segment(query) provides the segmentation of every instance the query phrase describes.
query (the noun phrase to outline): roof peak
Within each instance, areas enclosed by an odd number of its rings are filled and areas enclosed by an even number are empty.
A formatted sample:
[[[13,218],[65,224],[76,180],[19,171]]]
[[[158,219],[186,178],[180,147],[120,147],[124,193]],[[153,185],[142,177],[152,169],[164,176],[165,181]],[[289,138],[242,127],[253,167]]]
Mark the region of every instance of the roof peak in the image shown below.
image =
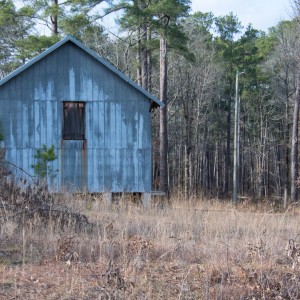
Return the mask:
[[[87,47],[82,43],[72,36],[71,35],[67,35],[59,41],[35,57],[5,77],[0,81],[0,86],[4,85],[4,84],[36,63],[63,45],[70,41],[97,60],[100,63],[105,66],[133,87],[139,91],[151,100],[154,106],[164,106],[164,103],[160,101],[157,97],[147,91],[137,84],[132,80],[115,67],[101,57],[95,52]]]

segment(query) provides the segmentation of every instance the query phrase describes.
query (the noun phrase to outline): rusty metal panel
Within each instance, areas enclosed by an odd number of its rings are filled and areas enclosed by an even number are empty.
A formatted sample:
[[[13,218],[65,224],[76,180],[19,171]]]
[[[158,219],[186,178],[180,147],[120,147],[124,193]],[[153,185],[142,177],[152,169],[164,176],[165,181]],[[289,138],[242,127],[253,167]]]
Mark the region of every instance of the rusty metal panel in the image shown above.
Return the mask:
[[[121,107],[120,103],[116,103],[115,106],[115,118],[116,122],[115,131],[115,148],[117,149],[121,149],[122,147],[122,131],[124,127],[124,125],[122,115],[122,105]]]
[[[40,101],[34,101],[34,116],[33,123],[35,130],[35,135],[34,148],[41,148],[41,126],[42,124],[40,122]]]
[[[85,155],[84,150],[85,152],[85,144],[84,146],[85,141],[81,141],[79,140],[75,141],[71,140],[62,141],[61,150],[61,168],[60,172],[62,173],[61,183],[63,188],[72,191],[80,191],[84,190],[86,185],[85,183],[86,177],[85,179],[86,172]]]
[[[98,174],[96,173],[97,169],[97,165],[93,165],[94,158],[96,154],[97,150],[97,149],[88,148],[87,146],[87,163],[86,182],[86,186],[88,190],[97,191],[98,191],[97,182],[98,177],[97,179]]]
[[[106,143],[106,147],[115,150],[116,148],[116,125],[117,127],[116,120],[116,114],[115,103],[113,102],[109,102],[110,110],[109,109],[109,114],[104,117],[109,120],[110,120],[109,125],[109,126],[106,130],[107,134],[108,132]]]
[[[84,100],[79,97],[79,92],[78,92],[80,88],[79,79],[80,75],[80,66],[81,54],[80,56],[76,56],[74,52],[75,48],[68,45],[68,63],[67,70],[69,70],[69,94],[70,92],[69,100],[73,101],[80,100]]]
[[[50,101],[52,110],[52,120],[49,121],[52,122],[53,126],[52,128],[53,144],[59,148],[60,148],[60,144],[61,143],[57,142],[62,140],[62,125],[63,127],[62,120],[63,113],[62,109],[62,105],[60,101]]]
[[[122,112],[121,117],[122,122],[121,135],[121,148],[124,149],[128,148],[128,140],[127,133],[128,119],[127,117],[128,113],[128,109],[127,100],[125,100],[121,102],[121,108]]]
[[[110,102],[105,102],[104,105],[104,148],[107,149],[111,149],[111,132],[110,134],[111,123],[112,121],[110,117],[111,115],[111,107]]]
[[[135,180],[134,176],[135,172],[134,163],[134,154],[132,149],[126,149],[126,177],[125,179],[128,192],[136,190],[135,189]]]
[[[6,127],[8,123],[9,129],[9,143],[8,143],[10,148],[15,149],[16,147],[16,134],[14,129],[15,127],[15,117],[13,114],[8,120],[4,114],[1,119],[3,120],[2,125],[3,123],[3,127]],[[15,105],[15,101],[10,101],[9,106],[9,114],[6,116],[10,116],[13,109],[16,109]]]
[[[23,106],[22,102],[18,100],[14,102],[16,110],[16,115],[15,113],[14,120],[13,129],[15,137],[16,147],[17,149],[22,148],[23,144],[23,135],[22,130],[23,132],[22,112]]]
[[[27,138],[23,138],[28,142],[28,148],[32,148],[35,147],[35,136],[34,117],[34,104],[32,101],[28,101],[27,104],[27,116],[26,114],[28,125],[28,134]]]
[[[105,103],[101,101],[97,101],[98,103],[98,111],[97,115],[93,119],[95,123],[96,123],[99,130],[99,135],[97,138],[97,143],[99,148],[105,148]]]
[[[10,99],[10,85],[7,84],[7,85],[1,87],[1,98],[0,100],[2,101]]]
[[[27,72],[23,72],[22,75],[23,79],[26,83],[26,91],[23,90],[22,99],[28,99],[29,103],[34,97],[34,82],[32,79],[34,75],[34,69],[35,68],[31,67],[27,69]]]
[[[53,111],[52,106],[53,101],[45,101],[45,105],[44,107],[46,115],[45,117],[46,123],[46,140],[44,144],[47,145],[51,146],[51,145],[55,144],[55,140],[53,137],[53,133],[56,129],[57,131],[57,125],[52,124],[52,126],[50,126],[49,122],[46,121],[48,120],[52,120],[54,119],[53,115]]]
[[[96,108],[96,106],[94,102],[88,102],[90,103],[85,103],[85,124],[86,122],[85,129],[86,127],[85,134],[86,140],[88,140],[89,144],[88,149],[93,148],[95,148],[95,139],[96,139],[95,135],[99,135],[97,128],[97,123],[93,121],[93,114],[97,112],[93,112]]]
[[[23,153],[22,149],[18,148],[16,150],[16,160],[17,164],[15,164],[19,167],[17,169],[18,175],[19,177],[23,177],[24,173],[23,175],[21,171],[23,168],[23,158],[22,153],[23,155],[22,151]]]
[[[139,190],[147,192],[151,191],[152,167],[152,162],[151,149],[139,149],[138,152],[138,156],[139,162],[138,160],[139,175],[139,179],[138,177],[139,183]]]
[[[111,148],[109,151],[109,155],[110,161],[109,165],[110,167],[110,185],[107,186],[108,189],[110,187],[111,192],[112,191],[118,191],[117,184],[116,176],[117,178],[116,170],[117,172],[116,165],[116,150],[115,148]]]
[[[87,130],[87,139],[89,140],[90,146],[90,147],[95,148],[104,148],[105,143],[104,138],[105,131],[104,130],[104,121],[105,117],[104,106],[104,102],[96,101],[91,102],[87,103],[87,121],[88,125]]]
[[[120,175],[122,179],[122,186],[123,190],[128,192],[129,190],[127,179],[128,175],[127,160],[127,149],[120,149],[120,154],[121,170]]]
[[[147,97],[134,88],[90,55],[72,43],[67,43],[34,64],[4,85],[0,86],[0,102],[4,103],[0,112],[0,119],[5,124],[3,129],[6,136],[6,145],[10,148],[7,158],[13,162],[25,168],[29,173],[33,173],[31,166],[34,162],[35,149],[41,148],[44,144],[49,147],[54,144],[58,158],[50,165],[59,171],[57,175],[51,182],[55,189],[61,189],[67,186],[73,190],[81,190],[86,189],[91,192],[112,191],[124,192],[151,191],[151,117],[149,112],[150,104]],[[76,103],[85,102],[85,118],[84,122],[85,130],[74,121],[69,127],[82,128],[77,130],[86,141],[76,141],[62,139],[63,127],[63,103],[72,102]]]
[[[14,101],[15,100],[20,100],[22,98],[21,94],[23,89],[20,89],[19,86],[25,87],[24,86],[25,82],[21,81],[20,82],[21,76],[17,76],[13,83],[12,84],[11,88],[13,91],[15,95]]]
[[[80,55],[78,52],[79,48],[75,48],[77,51],[76,50],[76,55],[81,57],[82,59],[79,67],[81,71],[80,72],[81,76],[80,81],[80,98],[90,99],[87,101],[92,101],[93,99],[93,83],[94,85],[92,74],[93,76],[93,68],[94,62],[92,58],[88,55],[85,52],[85,55]]]
[[[10,101],[8,100],[3,100],[0,102],[1,108],[0,117],[0,126],[2,131],[3,137],[5,140],[5,145],[10,148],[12,147],[11,142],[12,139],[10,131],[10,123],[8,119],[6,117],[4,120],[4,116],[9,116],[10,114]],[[2,114],[3,116],[2,118],[1,116]]]
[[[105,147],[104,152],[104,191],[113,191],[112,186],[112,181],[111,177],[113,176],[113,159],[111,151],[111,149],[106,149]]]
[[[131,115],[129,108],[130,110],[130,102],[128,102],[128,108],[126,118],[126,128],[125,126],[126,134],[125,147],[129,149],[132,149],[134,146],[134,111]]]
[[[70,100],[70,89],[72,88],[69,81],[69,72],[71,72],[71,70],[68,63],[68,58],[69,54],[68,51],[68,47],[69,46],[65,45],[62,48],[58,49],[58,50],[54,55],[56,60],[55,64],[56,64],[57,73],[52,73],[53,80],[55,87],[55,94],[57,98],[57,100],[64,101]],[[54,75],[56,74],[57,76]]]
[[[143,174],[144,182],[144,192],[151,192],[152,190],[152,149],[150,148],[144,150],[144,158],[145,164],[143,168],[144,176]]]
[[[27,170],[31,169],[30,158],[28,148],[21,148],[23,149],[19,149],[20,153],[21,160],[21,164],[20,166],[23,170]]]
[[[138,179],[137,177],[138,185],[138,189],[141,190],[145,190],[145,185],[147,184],[145,181],[146,177],[145,176],[146,167],[145,154],[145,149],[137,149],[137,155],[138,163],[137,161],[138,167]],[[149,171],[148,168],[147,171]]]
[[[105,149],[101,148],[100,149],[96,149],[95,152],[94,160],[96,172],[97,172],[98,176],[95,181],[95,188],[98,188],[98,191],[107,191],[107,189],[105,187],[105,175],[107,171],[105,168],[105,160],[106,162],[105,155]]]
[[[28,101],[26,100],[22,101],[20,101],[21,107],[22,121],[21,132],[22,136],[20,139],[20,144],[23,149],[27,149],[29,147],[29,114]],[[28,137],[28,138],[24,138],[24,137]],[[26,161],[26,158],[25,159]]]
[[[43,145],[51,146],[50,145],[48,142],[47,129],[50,131],[52,130],[51,124],[50,124],[47,126],[48,121],[46,107],[46,102],[44,101],[39,101],[39,106],[40,114],[39,112],[40,120],[40,137],[41,149]]]
[[[140,102],[145,102],[143,101],[147,98],[141,97],[141,95],[137,90],[133,89],[125,82],[121,80],[118,80],[118,84],[116,85],[115,92],[116,90],[115,99],[118,100],[122,100],[124,99],[124,95],[126,95],[126,98],[135,103]]]
[[[102,76],[103,72],[99,71],[99,67],[97,65],[93,64],[92,65],[92,80],[93,78],[92,85],[92,98],[93,100],[97,100],[101,99],[101,88]]]
[[[139,115],[139,136],[140,138],[139,143],[139,147],[145,149],[152,149],[152,120],[151,115],[149,112],[150,108],[150,104],[149,106],[144,103],[140,102],[138,105],[140,114]]]
[[[122,166],[120,149],[115,149],[114,158],[115,156],[115,171],[113,185],[113,190],[117,192],[122,192],[124,188],[123,180],[122,175]]]

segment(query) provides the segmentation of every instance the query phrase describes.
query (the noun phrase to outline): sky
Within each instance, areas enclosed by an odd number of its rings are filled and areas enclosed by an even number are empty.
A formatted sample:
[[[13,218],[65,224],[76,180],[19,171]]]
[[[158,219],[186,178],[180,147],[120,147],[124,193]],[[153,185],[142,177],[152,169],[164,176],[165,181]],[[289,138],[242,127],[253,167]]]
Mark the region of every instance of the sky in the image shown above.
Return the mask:
[[[251,23],[255,29],[262,30],[267,32],[270,27],[275,26],[282,20],[289,20],[293,17],[291,6],[291,0],[191,0],[192,6],[192,11],[211,12],[216,16],[223,16],[231,12],[238,17],[244,27]]]
[[[290,20],[293,16],[291,4],[293,0],[191,0],[192,12],[200,11],[203,12],[212,12],[216,16],[223,16],[231,12],[238,17],[244,27],[251,23],[255,29],[262,30],[267,32],[270,27],[275,26],[282,20]],[[111,20],[117,16],[115,15],[113,18],[107,17],[101,22],[110,32],[117,32],[117,25]],[[41,33],[46,34],[50,31],[45,28],[41,29]],[[15,4],[19,6],[22,0],[14,0]]]
[[[223,16],[228,14],[231,12],[237,16],[242,25],[246,28],[249,23],[253,24],[253,28],[267,32],[270,27],[275,26],[282,20],[289,20],[293,18],[292,6],[291,4],[293,0],[191,0],[192,12],[200,11],[203,12],[212,12],[216,16]],[[109,31],[115,33],[117,32],[117,25],[111,20],[119,14],[115,14],[113,18],[107,17],[100,23]]]

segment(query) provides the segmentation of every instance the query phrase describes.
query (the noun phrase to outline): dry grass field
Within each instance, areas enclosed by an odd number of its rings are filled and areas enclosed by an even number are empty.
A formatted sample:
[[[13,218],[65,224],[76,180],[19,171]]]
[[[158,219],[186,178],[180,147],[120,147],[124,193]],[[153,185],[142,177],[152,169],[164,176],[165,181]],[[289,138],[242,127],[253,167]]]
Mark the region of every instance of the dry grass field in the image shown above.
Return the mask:
[[[172,197],[170,205],[160,205],[145,209],[138,205],[129,203],[128,199],[123,199],[109,207],[100,198],[81,195],[71,197],[59,196],[55,201],[56,205],[61,205],[70,212],[80,213],[79,218],[85,215],[88,221],[77,226],[75,221],[61,214],[46,217],[38,213],[27,214],[23,212],[18,218],[7,210],[8,206],[2,205],[1,215],[0,250],[0,299],[147,299],[300,299],[300,273],[297,248],[300,241],[300,209],[294,206],[282,211],[272,209],[271,205],[252,205],[244,202],[236,208],[225,202],[215,200],[193,199],[184,202],[180,196]],[[286,247],[290,239],[294,240],[293,250],[288,252]]]

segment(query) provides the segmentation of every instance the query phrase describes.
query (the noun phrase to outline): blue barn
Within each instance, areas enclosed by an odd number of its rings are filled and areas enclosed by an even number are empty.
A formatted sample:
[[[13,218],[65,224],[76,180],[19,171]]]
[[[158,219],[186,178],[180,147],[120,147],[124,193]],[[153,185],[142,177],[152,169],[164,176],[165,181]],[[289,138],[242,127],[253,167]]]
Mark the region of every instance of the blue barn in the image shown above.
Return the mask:
[[[54,146],[56,159],[50,163],[51,170],[57,170],[56,176],[48,177],[48,183],[53,191],[122,192],[133,192],[150,193],[152,188],[152,148],[151,109],[164,105],[157,98],[143,89],[95,53],[71,36],[68,36],[44,52],[0,81],[0,123],[6,151],[5,159],[18,167],[10,169],[17,176],[23,176],[27,173],[34,176],[32,165],[37,163],[35,156],[37,149]]]

